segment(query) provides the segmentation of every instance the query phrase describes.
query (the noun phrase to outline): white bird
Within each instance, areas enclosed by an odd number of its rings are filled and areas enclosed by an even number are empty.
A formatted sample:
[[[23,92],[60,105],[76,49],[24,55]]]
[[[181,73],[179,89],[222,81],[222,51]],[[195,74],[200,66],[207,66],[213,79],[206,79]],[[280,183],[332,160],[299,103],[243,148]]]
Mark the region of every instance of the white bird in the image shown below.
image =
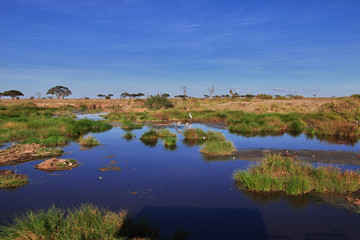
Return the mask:
[[[189,116],[191,120],[192,118],[192,116],[190,112],[189,111]]]

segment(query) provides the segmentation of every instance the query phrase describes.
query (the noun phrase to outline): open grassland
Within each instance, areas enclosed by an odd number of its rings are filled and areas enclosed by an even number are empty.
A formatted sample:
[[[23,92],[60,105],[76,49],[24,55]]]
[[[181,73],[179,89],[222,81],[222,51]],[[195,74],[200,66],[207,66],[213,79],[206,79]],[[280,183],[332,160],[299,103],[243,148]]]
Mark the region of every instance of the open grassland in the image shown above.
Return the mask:
[[[53,117],[59,109],[43,108],[38,107],[31,105],[18,106],[0,106],[0,142],[4,142],[17,141],[23,143],[38,143],[47,146],[54,146],[63,145],[74,139],[75,139],[89,132],[98,132],[107,130],[111,128],[109,124],[99,121],[91,121],[86,119],[76,120],[66,117]]]
[[[309,135],[324,136],[334,136],[344,138],[357,138],[360,134],[359,123],[360,119],[360,97],[347,97],[345,98],[315,98],[293,99],[260,99],[226,98],[202,99],[192,98],[184,100],[180,99],[168,99],[172,102],[173,108],[154,110],[148,108],[145,99],[95,99],[83,100],[79,99],[57,100],[34,100],[26,102],[22,100],[17,101],[1,100],[1,104],[8,106],[14,105],[19,106],[24,105],[56,107],[56,110],[47,108],[47,114],[54,114],[71,117],[70,110],[97,111],[104,111],[111,112],[104,117],[110,122],[121,122],[125,130],[141,128],[141,124],[136,123],[158,121],[180,121],[184,122],[195,121],[225,122],[229,127],[230,131],[243,134],[271,134],[281,132],[305,133]],[[63,142],[66,140],[59,137],[54,141]],[[190,120],[189,112],[193,116]]]
[[[287,157],[283,157],[279,154],[270,154],[265,156],[265,157],[261,163],[251,167],[247,170],[240,170],[234,173],[234,177],[240,188],[247,190],[259,192],[283,192],[289,195],[299,195],[311,192],[312,191],[323,193],[333,193],[344,194],[359,191],[360,187],[360,173],[357,171],[348,171],[342,172],[340,169],[331,167],[319,167],[315,168],[308,164],[302,163],[291,158]]]

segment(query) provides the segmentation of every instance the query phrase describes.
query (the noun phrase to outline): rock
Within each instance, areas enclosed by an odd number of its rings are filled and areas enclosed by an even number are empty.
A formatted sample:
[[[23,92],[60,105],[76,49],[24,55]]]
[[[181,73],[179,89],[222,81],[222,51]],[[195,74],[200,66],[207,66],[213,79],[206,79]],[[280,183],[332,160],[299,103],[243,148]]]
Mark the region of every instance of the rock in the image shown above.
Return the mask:
[[[58,171],[70,170],[73,168],[77,167],[78,165],[77,161],[72,159],[63,159],[51,158],[35,166],[35,169],[37,169],[49,172]]]

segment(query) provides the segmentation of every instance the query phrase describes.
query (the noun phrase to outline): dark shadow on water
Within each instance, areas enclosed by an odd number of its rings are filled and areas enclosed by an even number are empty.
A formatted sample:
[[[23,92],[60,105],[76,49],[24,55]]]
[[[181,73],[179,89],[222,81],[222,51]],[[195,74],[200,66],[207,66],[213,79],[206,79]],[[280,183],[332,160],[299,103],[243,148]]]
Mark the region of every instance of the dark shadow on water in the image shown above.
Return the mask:
[[[264,132],[243,132],[231,131],[229,128],[229,132],[232,134],[235,134],[239,136],[247,137],[251,138],[252,137],[264,137],[271,136],[275,137],[279,136],[283,136],[286,132],[282,131],[278,131]]]
[[[244,196],[253,201],[265,204],[277,202],[285,201],[294,209],[305,209],[314,199],[310,194],[306,194],[298,196],[293,196],[287,195],[283,193],[278,192],[268,193],[259,192],[242,190],[240,189]]]
[[[151,223],[161,227],[161,238],[164,239],[268,239],[263,219],[259,211],[255,209],[238,209],[216,208],[196,208],[174,207],[144,207],[136,217],[136,219],[151,219]]]
[[[206,140],[193,139],[189,139],[185,138],[183,140],[183,144],[188,147],[201,146]]]
[[[149,140],[145,139],[140,139],[143,144],[150,147],[155,147],[157,145],[158,141],[158,139],[153,139]]]
[[[232,161],[233,159],[233,155],[228,155],[218,156],[214,155],[202,154],[202,158],[207,162],[222,161]]]
[[[164,145],[164,149],[168,151],[173,151],[177,150],[177,145]]]

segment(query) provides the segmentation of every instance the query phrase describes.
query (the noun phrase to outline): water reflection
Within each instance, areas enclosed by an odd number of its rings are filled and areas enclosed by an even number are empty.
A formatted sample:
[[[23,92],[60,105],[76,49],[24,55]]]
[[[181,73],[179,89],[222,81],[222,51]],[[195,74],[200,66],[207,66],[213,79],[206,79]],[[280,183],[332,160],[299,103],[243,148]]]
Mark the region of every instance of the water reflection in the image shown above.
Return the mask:
[[[143,144],[152,148],[153,148],[157,145],[158,141],[158,139],[156,138],[154,139],[140,139],[140,140]]]
[[[183,139],[183,143],[185,146],[192,147],[196,146],[200,146],[207,140],[197,139],[189,139],[185,138]]]

